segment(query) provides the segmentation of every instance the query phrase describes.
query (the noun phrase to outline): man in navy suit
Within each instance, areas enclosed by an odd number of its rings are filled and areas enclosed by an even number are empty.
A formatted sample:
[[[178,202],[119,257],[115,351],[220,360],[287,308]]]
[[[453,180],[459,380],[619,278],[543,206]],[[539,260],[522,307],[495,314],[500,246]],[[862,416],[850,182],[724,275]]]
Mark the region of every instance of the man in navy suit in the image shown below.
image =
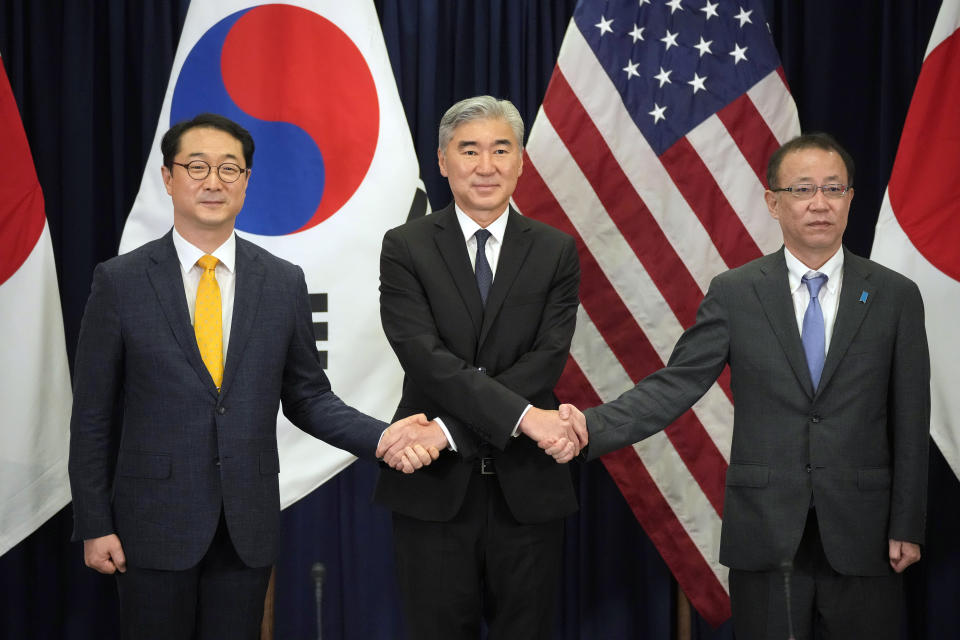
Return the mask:
[[[792,572],[792,619],[797,638],[900,638],[902,571],[920,558],[925,525],[930,399],[930,373],[922,300],[917,286],[905,277],[846,250],[841,244],[853,194],[854,163],[848,153],[827,134],[809,134],[789,140],[770,157],[767,173],[766,205],[783,232],[784,248],[714,278],[692,326],[680,338],[666,367],[646,378],[612,402],[584,411],[590,439],[587,457],[591,459],[640,440],[666,427],[696,402],[729,364],[734,405],[733,441],[727,473],[719,561],[730,568],[729,583],[735,633],[738,639],[786,638],[789,634],[783,570]]]
[[[301,269],[234,235],[234,221],[242,206],[253,160],[254,142],[248,131],[220,115],[204,114],[172,127],[162,139],[163,179],[174,206],[174,228],[163,237],[97,266],[80,333],[76,357],[69,468],[75,517],[74,539],[83,540],[85,563],[101,573],[118,573],[123,638],[258,638],[270,567],[276,556],[279,524],[278,459],[276,424],[278,408],[300,429],[363,458],[375,458],[402,436],[404,444],[393,447],[385,462],[408,473],[439,455],[414,442],[428,423],[422,415],[408,417],[390,427],[347,406],[332,392],[316,351],[305,279]],[[215,321],[214,351],[199,325]],[[195,312],[198,304],[207,310],[214,299],[217,312]],[[201,288],[216,297],[197,296]]]

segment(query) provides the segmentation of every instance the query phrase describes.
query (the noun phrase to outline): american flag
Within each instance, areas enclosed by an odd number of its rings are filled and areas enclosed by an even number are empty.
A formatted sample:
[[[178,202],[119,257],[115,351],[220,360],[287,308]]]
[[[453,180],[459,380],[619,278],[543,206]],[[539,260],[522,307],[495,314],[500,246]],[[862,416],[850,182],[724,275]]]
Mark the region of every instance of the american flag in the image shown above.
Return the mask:
[[[764,205],[765,169],[770,152],[799,132],[797,113],[758,1],[660,0],[581,1],[575,9],[549,86],[528,140],[523,174],[513,200],[520,211],[566,231],[577,239],[582,271],[581,304],[570,360],[557,390],[558,397],[583,408],[614,399],[640,379],[663,366],[682,331],[691,325],[712,277],[780,247],[782,235]],[[727,371],[694,407],[664,432],[602,458],[605,465],[693,605],[708,622],[717,626],[730,616],[726,569],[718,562],[724,479],[729,457],[734,412]]]

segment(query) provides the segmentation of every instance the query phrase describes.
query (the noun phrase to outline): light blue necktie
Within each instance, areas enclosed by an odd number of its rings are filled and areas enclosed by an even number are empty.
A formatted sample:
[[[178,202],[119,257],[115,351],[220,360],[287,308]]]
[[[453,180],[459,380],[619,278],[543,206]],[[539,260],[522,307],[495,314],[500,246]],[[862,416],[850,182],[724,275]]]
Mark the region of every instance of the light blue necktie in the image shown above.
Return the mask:
[[[475,275],[480,294],[484,307],[492,284],[493,275],[485,254],[485,243],[492,233],[485,229],[479,229],[475,234],[477,245],[477,251],[475,265]]]
[[[807,287],[810,294],[810,299],[803,320],[801,337],[814,391],[818,388],[825,359],[825,328],[822,310],[818,298],[818,294],[821,288],[827,282],[828,277],[822,273],[812,277],[803,276],[802,280]]]

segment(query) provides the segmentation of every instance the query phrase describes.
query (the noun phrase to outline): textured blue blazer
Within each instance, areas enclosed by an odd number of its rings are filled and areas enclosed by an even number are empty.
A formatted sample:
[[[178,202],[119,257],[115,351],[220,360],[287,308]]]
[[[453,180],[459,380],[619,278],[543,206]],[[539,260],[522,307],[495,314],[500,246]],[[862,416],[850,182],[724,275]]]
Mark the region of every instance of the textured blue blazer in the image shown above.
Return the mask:
[[[219,392],[202,361],[190,321],[178,258],[169,232],[161,238],[97,266],[81,327],[75,365],[69,470],[75,517],[74,540],[118,534],[129,563],[146,568],[181,570],[194,566],[203,556],[217,528],[221,508],[238,555],[248,566],[266,566],[275,559],[279,526],[278,457],[276,427],[278,407],[298,428],[360,457],[373,458],[384,424],[345,405],[331,390],[316,350],[305,278],[301,269],[237,237],[235,302],[222,386]]]

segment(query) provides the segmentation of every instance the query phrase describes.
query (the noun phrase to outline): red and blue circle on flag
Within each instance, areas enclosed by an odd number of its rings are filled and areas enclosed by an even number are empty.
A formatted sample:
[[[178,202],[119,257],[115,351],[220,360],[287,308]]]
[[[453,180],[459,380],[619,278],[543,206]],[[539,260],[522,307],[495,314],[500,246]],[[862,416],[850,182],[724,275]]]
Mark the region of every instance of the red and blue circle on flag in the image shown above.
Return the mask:
[[[170,125],[204,112],[217,112],[241,124],[253,135],[257,148],[244,208],[236,222],[237,229],[269,237],[296,233],[315,227],[338,211],[358,189],[373,161],[379,134],[379,103],[374,79],[360,50],[338,26],[312,11],[288,5],[267,4],[235,12],[216,23],[198,41],[186,57],[172,94]]]

